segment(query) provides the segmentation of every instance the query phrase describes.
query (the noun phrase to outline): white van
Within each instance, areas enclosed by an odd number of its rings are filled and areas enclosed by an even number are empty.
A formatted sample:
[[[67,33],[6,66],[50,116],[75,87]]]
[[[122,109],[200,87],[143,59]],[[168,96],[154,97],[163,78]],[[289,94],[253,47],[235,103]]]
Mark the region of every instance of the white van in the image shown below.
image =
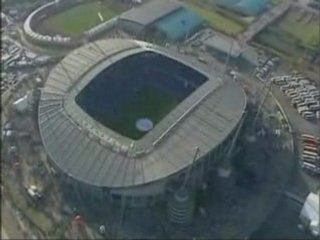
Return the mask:
[[[288,95],[288,94],[295,93],[297,93],[296,89],[289,89],[285,91],[285,95],[289,96]]]
[[[304,150],[303,153],[303,155],[309,156],[313,156],[318,159],[319,159],[319,154],[315,152],[311,151]]]
[[[310,151],[318,154],[319,153],[319,149],[317,147],[309,146],[303,146],[303,150],[306,151]]]
[[[289,84],[287,84],[282,86],[281,85],[280,89],[283,93],[284,92],[289,89],[293,89],[293,87]]]
[[[280,78],[274,77],[276,78],[272,78],[271,81],[275,84],[279,86],[282,86],[288,83],[287,82],[285,79],[281,78]]]
[[[308,104],[304,102],[297,104],[297,108],[306,107],[308,107]]]
[[[307,85],[304,86],[304,87],[309,90],[316,90],[317,88],[317,87],[311,84]]]
[[[299,96],[299,94],[295,91],[291,92],[286,95],[291,98],[295,98]]]
[[[315,101],[317,100],[311,99],[312,100],[309,99],[305,100],[305,102],[308,106],[315,105],[319,102]]]
[[[311,96],[315,98],[315,97],[319,97],[320,96],[320,92],[311,92],[310,95]]]
[[[300,94],[304,93],[308,93],[308,90],[304,88],[300,88],[302,89],[297,89],[297,90]]]
[[[303,112],[310,111],[309,107],[308,106],[304,106],[302,107],[298,107],[297,110],[299,114],[302,114]]]
[[[298,104],[303,102],[304,100],[303,99],[299,97],[296,97],[291,100],[292,105],[296,106]]]
[[[313,164],[303,163],[302,166],[302,168],[307,169],[305,170],[311,171],[311,172],[316,174],[320,174],[320,167],[318,167]]]
[[[303,112],[302,115],[303,118],[307,120],[314,120],[315,118],[315,114],[309,111],[305,112]]]
[[[320,104],[318,103],[314,105],[310,105],[309,108],[310,106],[310,110],[315,111],[320,111]]]
[[[299,80],[299,83],[303,85],[310,85],[310,81],[306,79],[301,79],[303,80]]]

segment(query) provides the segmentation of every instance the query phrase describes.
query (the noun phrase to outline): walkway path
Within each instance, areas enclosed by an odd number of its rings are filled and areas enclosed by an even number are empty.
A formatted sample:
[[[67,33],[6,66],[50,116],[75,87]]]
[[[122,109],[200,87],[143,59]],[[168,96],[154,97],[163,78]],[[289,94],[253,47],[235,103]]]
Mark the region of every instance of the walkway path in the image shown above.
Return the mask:
[[[6,232],[4,228],[2,226],[1,228],[1,238],[2,240],[9,239],[9,237]]]
[[[281,16],[290,8],[291,4],[291,0],[285,0],[280,4],[276,6],[267,12],[263,14],[254,22],[248,27],[246,31],[242,33],[239,37],[239,40],[244,44],[250,41],[257,34],[261,31],[267,26],[273,22]]]

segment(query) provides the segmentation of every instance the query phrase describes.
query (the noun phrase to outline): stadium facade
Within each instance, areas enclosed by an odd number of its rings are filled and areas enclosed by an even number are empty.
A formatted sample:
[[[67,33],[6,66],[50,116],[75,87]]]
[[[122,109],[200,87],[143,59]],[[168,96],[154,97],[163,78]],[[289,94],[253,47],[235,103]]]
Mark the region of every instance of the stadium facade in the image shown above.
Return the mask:
[[[160,199],[165,199],[168,189],[182,181],[191,164],[194,186],[200,186],[207,179],[209,172],[221,163],[240,122],[244,115],[246,104],[246,94],[237,83],[229,79],[220,79],[210,67],[195,60],[155,45],[135,40],[121,39],[109,39],[90,43],[73,51],[62,60],[50,73],[41,94],[39,105],[39,126],[40,134],[52,165],[66,184],[70,184],[82,194],[113,201],[126,198],[132,206],[143,206],[151,204]],[[113,84],[124,79],[122,84],[157,84],[157,81],[164,81],[167,77],[173,80],[169,83],[163,83],[159,88],[168,88],[172,91],[186,94],[154,124],[153,128],[145,134],[135,139],[101,123],[75,100],[88,87],[101,92],[109,87],[104,82]],[[102,108],[104,101],[107,107],[117,112],[118,101],[125,101],[130,95],[129,86],[122,92],[117,92],[117,103],[111,104],[112,98],[101,99],[103,95],[89,96],[96,108]],[[121,66],[130,66],[127,60],[138,55],[142,55],[141,66],[133,65],[133,71],[124,71],[114,79],[105,74],[98,85],[93,84],[105,69],[121,72]],[[156,69],[148,66],[149,58],[159,59],[164,62]],[[165,76],[154,82],[155,72],[146,73],[145,71],[158,71],[159,76]],[[196,147],[200,150],[192,165]],[[144,74],[140,76],[135,75],[138,67]],[[184,89],[191,86],[192,90],[186,93]],[[166,62],[170,62],[171,68],[166,68]],[[198,78],[204,78],[199,83]],[[107,112],[108,117],[112,112]],[[183,75],[186,70],[188,74]]]

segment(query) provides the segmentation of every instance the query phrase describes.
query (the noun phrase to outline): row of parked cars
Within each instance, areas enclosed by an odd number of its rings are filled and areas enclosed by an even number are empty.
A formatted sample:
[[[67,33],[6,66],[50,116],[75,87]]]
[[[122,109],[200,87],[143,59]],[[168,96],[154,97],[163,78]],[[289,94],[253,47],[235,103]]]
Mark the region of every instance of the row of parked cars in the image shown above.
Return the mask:
[[[320,139],[312,135],[303,134],[301,137],[302,142],[301,147],[302,145],[301,154],[301,164],[302,168],[311,173],[316,174],[320,174],[320,155],[319,157],[320,149]]]
[[[312,121],[316,119],[320,119],[320,91],[310,80],[305,77],[301,75],[295,75],[293,76],[290,75],[286,76],[281,76],[273,77],[271,80],[274,84],[279,86],[281,91],[288,97],[291,99],[292,105],[296,108],[298,112],[304,119]]]
[[[278,63],[279,62],[279,58],[277,57],[273,57],[266,59],[261,59],[261,57],[258,61],[258,65],[256,69],[256,77],[260,80],[264,82],[265,81],[266,81],[271,72],[272,72]]]

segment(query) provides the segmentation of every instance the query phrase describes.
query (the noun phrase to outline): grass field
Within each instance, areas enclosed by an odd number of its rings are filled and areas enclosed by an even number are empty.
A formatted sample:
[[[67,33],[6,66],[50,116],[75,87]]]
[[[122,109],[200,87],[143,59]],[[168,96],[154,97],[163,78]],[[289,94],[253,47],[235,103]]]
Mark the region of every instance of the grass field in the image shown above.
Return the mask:
[[[229,17],[224,16],[223,14],[216,9],[212,8],[207,8],[203,6],[192,0],[186,0],[185,3],[186,7],[189,8],[197,13],[205,19],[211,27],[218,31],[224,32],[225,33],[229,35],[235,35],[239,33],[244,30],[246,26],[244,26],[240,20],[238,22],[233,19]]]
[[[300,16],[301,16],[297,10],[293,9],[275,23],[268,27],[255,37],[254,41],[265,46],[267,46],[292,58],[297,58],[301,57],[305,54],[313,52],[319,47],[320,41],[320,34],[319,17],[313,16],[315,17],[306,16],[299,20]]]
[[[302,42],[302,44],[306,46],[307,47],[315,47],[320,41],[320,33],[319,16],[314,15],[313,19],[312,21],[308,21],[308,19],[303,19],[300,21],[297,20],[297,12],[295,11],[290,11],[277,25],[277,27],[289,34],[290,34]]]
[[[139,90],[134,98],[130,99],[132,100],[120,108],[119,114],[115,117],[105,116],[105,125],[114,130],[122,135],[127,136],[133,139],[138,139],[142,137],[145,133],[140,131],[136,128],[136,121],[141,118],[148,118],[153,121],[154,126],[171,110],[178,104],[178,100],[174,94],[165,89],[161,89],[148,85],[146,85]]]
[[[288,56],[297,57],[301,56],[303,53],[303,49],[297,47],[295,43],[294,38],[288,38],[282,37],[282,34],[278,32],[280,31],[278,29],[270,28],[268,28],[261,33],[256,36],[254,41],[266,47],[269,47],[276,50],[278,52]]]
[[[98,15],[99,11],[103,17],[105,21],[114,17],[120,13],[120,10],[115,8],[115,6],[107,6],[106,4],[102,4],[98,1],[94,1],[88,3],[77,5],[64,11],[57,14],[47,19],[43,22],[39,28],[53,29],[53,31],[72,36],[80,35],[83,31],[87,30],[101,22]]]

